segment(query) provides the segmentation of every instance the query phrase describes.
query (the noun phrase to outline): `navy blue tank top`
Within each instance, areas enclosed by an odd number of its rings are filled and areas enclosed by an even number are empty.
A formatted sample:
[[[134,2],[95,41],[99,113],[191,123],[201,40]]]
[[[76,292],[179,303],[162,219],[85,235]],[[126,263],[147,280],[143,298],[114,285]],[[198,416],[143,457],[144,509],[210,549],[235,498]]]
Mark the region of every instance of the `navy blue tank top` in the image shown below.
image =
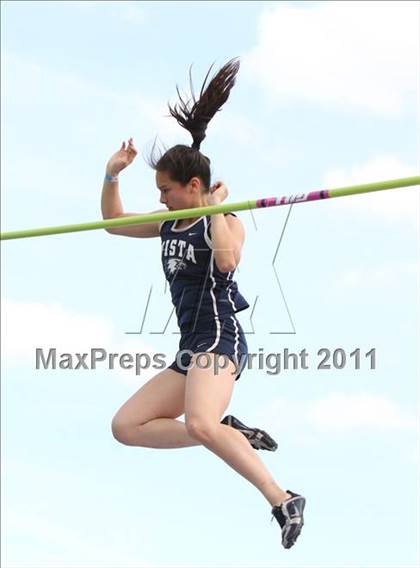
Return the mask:
[[[215,263],[211,240],[211,216],[204,216],[188,226],[180,229],[176,229],[177,221],[166,221],[161,224],[160,234],[162,251],[161,256],[165,277],[169,284],[173,304],[175,308],[179,327],[181,331],[194,331],[201,323],[209,320],[222,318],[250,307],[248,303],[238,290],[237,284],[233,279],[234,271],[225,273],[220,271]]]

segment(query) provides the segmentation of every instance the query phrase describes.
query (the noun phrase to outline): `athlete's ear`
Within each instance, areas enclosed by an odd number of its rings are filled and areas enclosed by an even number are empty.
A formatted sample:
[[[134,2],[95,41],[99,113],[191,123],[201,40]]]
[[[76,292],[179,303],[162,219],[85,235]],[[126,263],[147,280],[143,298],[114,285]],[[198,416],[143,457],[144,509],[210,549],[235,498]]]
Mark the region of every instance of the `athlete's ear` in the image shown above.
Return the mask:
[[[197,193],[200,192],[201,188],[201,183],[200,178],[196,177],[192,177],[190,180],[189,184],[191,188],[193,193]]]

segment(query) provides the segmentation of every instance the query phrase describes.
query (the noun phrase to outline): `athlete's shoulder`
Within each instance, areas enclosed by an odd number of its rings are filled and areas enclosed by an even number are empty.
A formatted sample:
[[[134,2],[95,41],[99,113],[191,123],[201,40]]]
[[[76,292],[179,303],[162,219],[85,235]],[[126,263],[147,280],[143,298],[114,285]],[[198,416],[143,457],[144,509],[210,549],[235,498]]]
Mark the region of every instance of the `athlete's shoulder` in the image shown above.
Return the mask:
[[[161,234],[165,231],[169,229],[169,230],[171,229],[174,222],[173,220],[164,220],[159,222],[159,230]]]

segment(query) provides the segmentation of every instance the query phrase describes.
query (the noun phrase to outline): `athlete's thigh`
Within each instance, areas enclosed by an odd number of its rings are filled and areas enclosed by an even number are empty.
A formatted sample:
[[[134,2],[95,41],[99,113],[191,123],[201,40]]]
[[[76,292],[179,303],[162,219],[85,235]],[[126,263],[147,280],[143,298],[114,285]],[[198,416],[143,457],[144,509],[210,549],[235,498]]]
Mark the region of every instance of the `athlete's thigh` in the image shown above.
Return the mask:
[[[114,422],[123,422],[128,425],[140,425],[156,418],[176,418],[184,414],[185,386],[185,375],[168,368],[162,371],[156,375],[146,383],[123,404],[114,417]]]
[[[209,422],[220,421],[222,415],[226,409],[230,402],[235,381],[235,365],[231,360],[225,359],[221,359],[223,356],[212,353],[205,353],[200,359],[204,367],[205,361],[204,355],[211,357],[212,364],[207,368],[199,368],[196,361],[199,354],[192,355],[192,363],[187,375],[186,381],[185,400],[185,413],[186,421],[193,418],[199,418]],[[227,365],[224,369],[218,369],[217,360],[222,367],[225,360]]]

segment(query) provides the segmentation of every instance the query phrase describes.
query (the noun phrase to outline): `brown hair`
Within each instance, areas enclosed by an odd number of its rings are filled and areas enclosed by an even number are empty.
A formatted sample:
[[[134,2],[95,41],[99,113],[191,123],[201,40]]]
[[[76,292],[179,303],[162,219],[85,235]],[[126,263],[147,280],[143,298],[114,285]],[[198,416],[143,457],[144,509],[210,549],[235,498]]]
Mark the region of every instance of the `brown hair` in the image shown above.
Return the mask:
[[[192,177],[199,177],[202,181],[206,190],[210,189],[210,160],[200,152],[200,146],[205,137],[208,124],[213,117],[221,108],[228,98],[235,81],[236,75],[239,69],[239,58],[234,58],[224,65],[212,79],[206,89],[206,83],[213,65],[209,69],[200,91],[199,99],[196,100],[193,89],[190,66],[190,82],[193,105],[190,100],[184,101],[181,96],[178,87],[176,87],[180,103],[172,107],[168,104],[170,115],[175,118],[182,127],[189,131],[193,139],[193,143],[191,147],[184,145],[177,145],[164,152],[165,153],[156,159],[153,155],[155,145],[153,145],[152,152],[148,160],[149,165],[155,170],[167,172],[172,180],[186,185]]]

